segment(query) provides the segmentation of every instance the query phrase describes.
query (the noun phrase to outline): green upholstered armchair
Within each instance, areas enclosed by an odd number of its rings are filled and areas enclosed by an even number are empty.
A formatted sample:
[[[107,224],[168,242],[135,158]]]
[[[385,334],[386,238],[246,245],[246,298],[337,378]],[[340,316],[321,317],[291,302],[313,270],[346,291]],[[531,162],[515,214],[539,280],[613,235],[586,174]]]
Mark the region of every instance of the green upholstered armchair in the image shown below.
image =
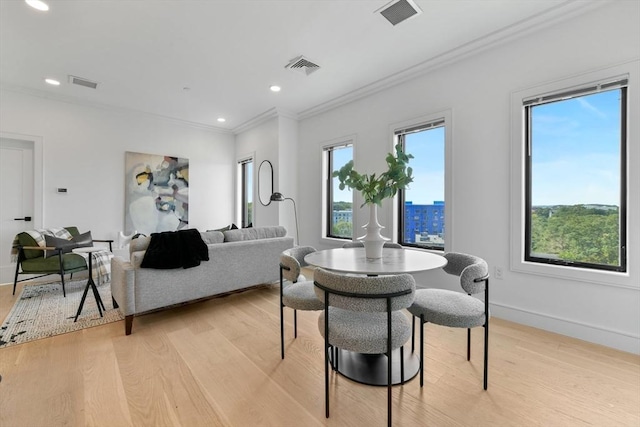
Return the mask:
[[[17,283],[23,281],[58,273],[61,278],[63,294],[66,298],[65,281],[64,277],[67,272],[71,274],[88,269],[86,259],[82,256],[71,252],[72,247],[90,246],[95,242],[101,242],[108,243],[111,252],[113,240],[98,240],[92,239],[84,244],[76,244],[71,240],[65,244],[63,239],[51,239],[57,241],[55,245],[45,244],[41,247],[34,237],[26,231],[18,234],[14,240],[13,250],[17,252],[17,260],[13,289],[14,296]],[[74,238],[81,236],[77,227],[63,227]],[[19,275],[28,275],[30,277],[18,280]]]

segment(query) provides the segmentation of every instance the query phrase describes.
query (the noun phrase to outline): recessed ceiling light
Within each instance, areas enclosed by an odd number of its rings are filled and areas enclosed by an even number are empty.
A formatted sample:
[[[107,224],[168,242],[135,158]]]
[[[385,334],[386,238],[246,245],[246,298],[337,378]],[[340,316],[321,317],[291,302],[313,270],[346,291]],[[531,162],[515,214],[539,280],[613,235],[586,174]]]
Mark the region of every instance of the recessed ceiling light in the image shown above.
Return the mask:
[[[46,77],[45,82],[51,85],[58,86],[60,85],[60,81],[54,79],[48,78],[47,79]]]
[[[279,92],[281,89],[281,87],[276,85],[272,85],[271,87],[270,85],[270,90],[273,92]]]
[[[220,118],[217,118],[217,121],[221,123],[226,122],[226,119],[222,117],[218,117]]]
[[[33,8],[34,8],[41,11],[47,11],[49,10],[49,6],[44,2],[40,0],[25,0],[26,3]]]

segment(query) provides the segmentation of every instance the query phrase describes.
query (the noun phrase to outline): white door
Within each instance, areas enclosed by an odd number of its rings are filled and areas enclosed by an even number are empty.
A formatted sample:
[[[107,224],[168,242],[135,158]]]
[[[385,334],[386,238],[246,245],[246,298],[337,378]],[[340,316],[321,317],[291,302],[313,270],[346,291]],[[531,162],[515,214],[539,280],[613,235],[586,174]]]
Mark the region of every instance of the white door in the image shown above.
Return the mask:
[[[11,245],[15,235],[25,230],[34,228],[33,218],[34,214],[34,141],[28,141],[5,138],[0,138],[0,283],[13,283],[15,271],[15,263],[10,262]]]

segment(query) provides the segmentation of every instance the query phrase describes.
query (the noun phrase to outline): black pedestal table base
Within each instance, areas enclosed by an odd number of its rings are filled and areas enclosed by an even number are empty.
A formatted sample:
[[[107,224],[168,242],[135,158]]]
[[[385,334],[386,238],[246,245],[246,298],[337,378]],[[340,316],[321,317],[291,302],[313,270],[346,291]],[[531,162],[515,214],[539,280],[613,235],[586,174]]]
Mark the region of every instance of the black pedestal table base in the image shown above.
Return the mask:
[[[352,380],[363,384],[379,386],[387,386],[387,358],[385,354],[363,354],[340,349],[337,349],[338,357],[337,364],[339,373]],[[419,373],[420,364],[419,357],[415,354],[405,350],[404,359],[404,383],[415,377]],[[392,352],[392,385],[398,385],[402,383],[400,356],[400,350],[397,349]],[[331,349],[328,354],[332,355]],[[332,365],[335,365],[332,359]]]

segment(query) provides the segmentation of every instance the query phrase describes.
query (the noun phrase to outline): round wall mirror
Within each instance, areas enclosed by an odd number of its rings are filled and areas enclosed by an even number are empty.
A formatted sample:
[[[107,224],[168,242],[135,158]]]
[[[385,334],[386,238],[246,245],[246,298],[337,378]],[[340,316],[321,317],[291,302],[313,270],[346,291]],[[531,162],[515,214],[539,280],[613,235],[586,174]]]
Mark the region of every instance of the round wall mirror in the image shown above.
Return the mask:
[[[258,177],[258,195],[260,203],[264,206],[268,206],[271,202],[270,198],[273,191],[273,168],[271,162],[267,160],[263,160],[259,166]]]

